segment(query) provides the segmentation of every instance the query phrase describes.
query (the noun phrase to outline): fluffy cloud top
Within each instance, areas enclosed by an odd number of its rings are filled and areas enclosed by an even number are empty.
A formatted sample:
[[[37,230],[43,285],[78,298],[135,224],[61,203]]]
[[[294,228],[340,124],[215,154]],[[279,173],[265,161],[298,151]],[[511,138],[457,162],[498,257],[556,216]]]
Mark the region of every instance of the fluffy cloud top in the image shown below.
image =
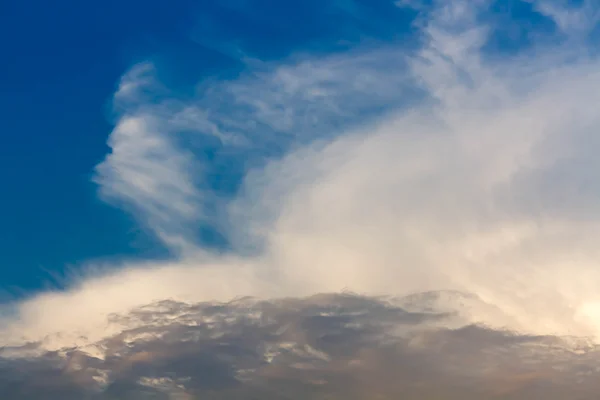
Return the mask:
[[[5,398],[56,399],[232,399],[251,398],[274,399],[326,399],[404,398],[467,399],[594,398],[599,388],[597,378],[598,363],[597,348],[587,343],[549,337],[517,335],[473,325],[462,326],[456,315],[424,309],[422,305],[453,300],[472,302],[477,300],[454,292],[432,292],[401,298],[371,298],[349,294],[312,296],[307,298],[270,301],[245,298],[226,303],[201,303],[189,304],[172,301],[157,302],[111,318],[108,323],[122,326],[118,334],[84,348],[68,348],[33,356],[40,349],[33,345],[18,349],[4,348],[1,353],[0,388]]]

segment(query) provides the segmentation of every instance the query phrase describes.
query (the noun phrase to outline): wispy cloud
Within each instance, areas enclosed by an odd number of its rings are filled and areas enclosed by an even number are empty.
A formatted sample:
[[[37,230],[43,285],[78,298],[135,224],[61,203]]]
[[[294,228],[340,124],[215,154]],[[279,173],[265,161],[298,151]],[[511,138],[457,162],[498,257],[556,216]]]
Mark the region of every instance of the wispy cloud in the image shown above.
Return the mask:
[[[542,13],[550,17],[556,24],[560,31],[570,37],[574,37],[578,39],[582,39],[592,31],[600,20],[600,6],[597,2],[590,0],[584,0],[576,3],[565,0],[528,0]]]
[[[153,106],[151,93],[157,88],[152,65],[145,63],[136,66],[123,77],[115,96],[115,111],[121,115],[108,141],[111,152],[102,163],[97,166],[95,181],[100,185],[101,195],[110,201],[114,201],[132,211],[167,244],[172,248],[180,250],[187,246],[186,227],[201,219],[201,209],[197,205],[197,194],[193,177],[195,164],[192,156],[177,145],[176,132],[168,122],[169,112],[161,106]]]
[[[96,181],[107,199],[121,203],[133,211],[169,246],[177,249],[188,248],[194,241],[194,231],[187,229],[190,225],[203,223],[219,227],[227,223],[223,198],[235,193],[239,185],[240,177],[247,169],[261,167],[271,158],[283,156],[289,149],[310,143],[316,139],[327,140],[343,133],[348,127],[390,111],[401,104],[415,100],[406,75],[402,72],[407,70],[406,54],[395,47],[386,46],[378,49],[359,49],[351,53],[313,58],[302,57],[282,63],[253,62],[251,69],[235,79],[221,81],[209,80],[199,83],[196,97],[187,101],[152,95],[162,91],[154,76],[153,66],[147,63],[136,66],[124,76],[114,97],[115,110],[120,116],[108,142],[113,152],[97,168]],[[206,163],[203,155],[208,149],[213,153],[212,160]],[[219,190],[216,183],[232,182],[227,188]]]

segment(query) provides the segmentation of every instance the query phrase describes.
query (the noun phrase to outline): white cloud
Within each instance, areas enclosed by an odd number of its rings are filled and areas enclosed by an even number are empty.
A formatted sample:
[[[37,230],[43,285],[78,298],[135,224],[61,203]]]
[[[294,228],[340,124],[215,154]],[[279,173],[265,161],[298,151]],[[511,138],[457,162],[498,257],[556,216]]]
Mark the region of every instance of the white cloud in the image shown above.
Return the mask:
[[[158,237],[175,250],[181,251],[189,246],[188,240],[183,234],[189,235],[189,224],[200,220],[202,211],[197,204],[197,195],[193,177],[197,165],[192,156],[177,144],[177,130],[166,117],[170,116],[168,106],[154,103],[152,92],[159,91],[160,85],[156,82],[154,67],[147,62],[137,65],[125,74],[114,97],[115,111],[120,117],[108,141],[111,151],[103,162],[96,167],[95,181],[100,187],[100,194],[107,200],[121,205],[138,215],[146,226],[154,231]]]
[[[123,202],[135,212],[140,213],[145,222],[167,243],[174,247],[185,246],[185,239],[179,235],[187,223],[199,220],[200,208],[195,206],[196,194],[191,174],[195,164],[190,156],[175,146],[169,136],[170,131],[158,117],[148,112],[141,112],[133,115],[126,115],[121,118],[111,135],[109,145],[112,150],[104,162],[98,165],[96,182],[100,184],[101,194],[108,199]]]
[[[476,11],[486,2],[448,1],[426,15],[424,46],[416,54],[397,44],[329,56],[296,58],[281,65],[262,65],[232,81],[201,83],[198,99],[148,103],[126,91],[135,104],[124,108],[110,140],[112,152],[98,168],[97,180],[105,196],[124,203],[170,247],[187,250],[173,263],[154,265],[128,265],[107,275],[83,280],[64,293],[42,294],[20,304],[20,317],[3,332],[8,341],[17,341],[19,335],[34,341],[60,331],[49,348],[60,347],[80,334],[97,339],[105,335],[106,317],[159,299],[226,300],[239,294],[266,297],[309,294],[349,289],[370,294],[397,294],[449,288],[474,293],[497,308],[492,313],[476,307],[472,320],[534,333],[592,335],[600,334],[598,251],[594,240],[600,228],[594,127],[599,125],[596,107],[600,100],[599,60],[586,58],[584,48],[578,58],[561,59],[562,47],[488,65],[480,53],[489,27],[479,25]],[[218,138],[223,154],[243,154],[227,160],[252,166],[236,199],[224,202],[205,186],[210,167],[192,157],[203,134]],[[194,245],[193,226],[203,221],[217,225],[231,240],[237,255],[213,255]],[[124,79],[124,87],[140,89],[144,84],[133,74]],[[268,158],[270,145],[286,150],[285,157]],[[184,141],[192,147],[183,150]]]
[[[579,39],[583,38],[593,30],[600,19],[600,4],[593,0],[584,0],[580,2],[573,2],[566,0],[528,0],[543,14],[551,18],[556,24],[559,30],[568,36]]]
[[[145,89],[152,88],[155,86],[154,74],[155,72],[153,65],[148,62],[144,62],[137,65],[130,69],[121,79],[117,90],[114,96],[116,102],[126,102],[139,100]]]

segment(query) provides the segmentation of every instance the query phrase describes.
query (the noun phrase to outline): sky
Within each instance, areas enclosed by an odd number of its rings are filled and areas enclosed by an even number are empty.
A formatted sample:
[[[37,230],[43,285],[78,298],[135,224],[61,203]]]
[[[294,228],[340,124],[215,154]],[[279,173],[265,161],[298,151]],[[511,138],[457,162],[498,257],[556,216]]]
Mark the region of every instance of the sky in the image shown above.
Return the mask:
[[[590,0],[335,0],[274,2],[265,0],[105,2],[97,5],[65,0],[54,2],[6,2],[0,5],[0,130],[4,144],[0,161],[0,178],[4,184],[0,281],[0,391],[13,398],[174,399],[259,397],[264,398],[398,398],[592,398],[597,391],[600,330],[600,254],[595,240],[600,232],[597,138],[600,68],[597,46],[600,5]]]
[[[46,2],[42,1],[6,1],[0,5],[0,38],[2,51],[0,111],[3,123],[3,145],[0,173],[6,189],[2,201],[4,212],[1,240],[3,288],[33,289],[43,287],[43,281],[53,279],[47,272],[61,270],[67,265],[77,265],[90,259],[141,254],[160,256],[164,252],[155,250],[157,243],[141,231],[130,217],[97,201],[96,188],[91,181],[93,167],[107,153],[106,138],[111,129],[110,98],[123,71],[133,64],[175,44],[182,48],[194,46],[188,36],[189,8],[181,1],[182,9],[175,10],[158,2],[126,2],[108,1],[95,5],[71,1]]]
[[[410,29],[410,15],[385,2],[364,4],[365,12],[384,17],[386,24],[355,20],[350,5],[322,4],[316,1],[304,2],[291,8],[271,2],[257,3],[251,8],[270,10],[266,13],[246,12],[242,2],[196,1],[179,1],[176,7],[157,1],[108,1],[95,5],[63,0],[51,4],[43,1],[3,2],[0,14],[2,52],[0,109],[5,143],[0,174],[9,194],[3,197],[3,208],[7,209],[1,237],[3,260],[2,287],[10,291],[28,290],[59,284],[54,276],[66,266],[77,268],[88,261],[121,258],[164,258],[169,252],[125,212],[108,206],[97,198],[97,188],[92,179],[93,169],[110,149],[105,144],[113,124],[111,99],[121,77],[128,69],[141,62],[151,61],[164,81],[177,93],[188,95],[195,84],[206,78],[239,73],[243,68],[241,51],[264,60],[281,58],[298,51],[316,50],[322,52],[345,47],[336,42],[357,42],[363,34],[373,38],[399,36]],[[328,15],[332,15],[341,22],[332,26]]]

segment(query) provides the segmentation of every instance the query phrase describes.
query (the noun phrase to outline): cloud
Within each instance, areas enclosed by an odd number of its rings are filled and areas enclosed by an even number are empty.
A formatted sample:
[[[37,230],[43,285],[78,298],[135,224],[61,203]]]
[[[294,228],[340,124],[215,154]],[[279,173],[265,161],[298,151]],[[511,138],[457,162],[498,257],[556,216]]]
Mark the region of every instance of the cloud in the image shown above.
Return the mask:
[[[114,95],[115,103],[119,105],[119,102],[130,103],[134,103],[140,100],[143,95],[145,90],[152,89],[156,90],[156,83],[154,79],[155,70],[152,64],[148,62],[144,62],[134,66],[122,77],[119,83],[118,88]]]
[[[123,326],[121,332],[95,344],[98,354],[94,356],[76,349],[65,349],[60,353],[48,353],[32,358],[5,358],[0,366],[0,389],[7,399],[24,398],[39,399],[54,395],[64,399],[92,398],[97,399],[129,398],[190,399],[207,397],[221,399],[257,396],[261,398],[297,398],[334,396],[348,398],[398,398],[418,399],[428,396],[443,398],[531,398],[538,395],[550,399],[563,399],[576,384],[578,394],[589,395],[599,388],[594,373],[598,365],[595,348],[582,356],[572,352],[573,346],[560,339],[550,337],[517,335],[471,325],[456,329],[438,328],[455,317],[448,313],[406,311],[398,302],[415,300],[374,298],[349,293],[272,301],[248,298],[225,303],[188,303],[161,301],[134,310],[117,318]],[[455,296],[457,293],[430,293],[419,299],[424,302],[442,296]]]
[[[552,18],[559,30],[568,36],[575,37],[581,39],[591,32],[595,27],[600,19],[600,7],[596,2],[588,0],[584,0],[575,4],[572,2],[561,0],[542,0],[540,1],[532,1],[535,7],[542,13]]]
[[[265,397],[292,393],[367,395],[453,398],[491,396],[518,398],[563,398],[575,390],[587,399],[594,391],[596,344],[600,331],[600,308],[597,236],[600,229],[596,154],[600,67],[585,41],[530,46],[515,56],[491,57],[484,50],[494,26],[484,22],[491,2],[458,0],[423,6],[415,23],[419,30],[418,47],[399,43],[365,44],[343,53],[323,55],[299,54],[279,62],[252,62],[235,78],[202,80],[192,96],[180,96],[162,87],[149,64],[142,64],[126,74],[114,99],[117,121],[109,140],[111,152],[96,170],[102,196],[131,211],[175,253],[172,261],[117,265],[92,276],[82,275],[67,291],[39,294],[14,305],[16,316],[7,319],[0,338],[19,357],[5,357],[8,365],[22,365],[25,353],[49,375],[77,349],[81,362],[95,363],[89,375],[77,373],[85,391],[94,389],[105,395],[196,396],[208,389],[232,397],[250,393]],[[208,225],[227,239],[227,249],[213,249],[198,240],[198,226]],[[562,12],[553,12],[556,2],[535,2],[537,8],[570,35]],[[214,388],[187,370],[214,371]],[[360,296],[305,297],[345,289],[356,291]],[[260,300],[229,302],[233,297],[250,295]],[[277,342],[290,328],[293,339]],[[250,387],[239,372],[250,373]]]
[[[173,248],[180,250],[187,245],[181,231],[188,224],[200,219],[201,209],[195,204],[197,196],[193,177],[194,159],[177,145],[174,130],[165,119],[166,110],[161,114],[157,113],[156,107],[152,107],[152,90],[157,91],[159,86],[154,79],[153,65],[143,63],[136,66],[124,76],[114,97],[116,111],[122,113],[108,141],[111,152],[102,163],[97,166],[95,181],[100,187],[100,194],[106,199],[117,203],[142,216],[147,226],[155,232],[157,236]]]

